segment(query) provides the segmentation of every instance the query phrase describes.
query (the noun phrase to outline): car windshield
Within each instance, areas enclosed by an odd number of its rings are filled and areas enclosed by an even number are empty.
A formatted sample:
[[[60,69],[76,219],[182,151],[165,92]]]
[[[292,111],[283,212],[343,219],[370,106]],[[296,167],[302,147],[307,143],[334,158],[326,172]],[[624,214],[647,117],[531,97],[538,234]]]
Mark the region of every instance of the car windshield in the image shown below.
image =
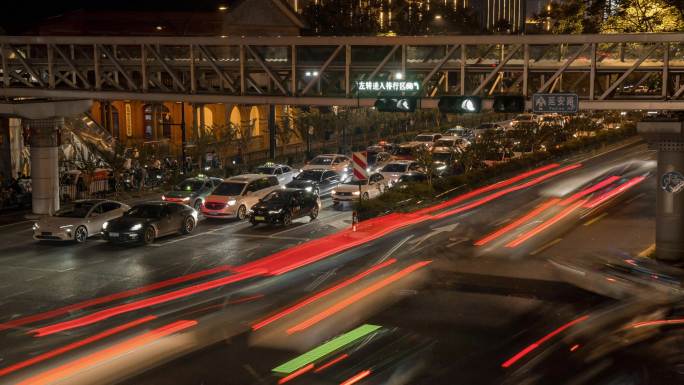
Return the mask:
[[[438,147],[442,146],[443,147],[451,147],[455,145],[455,140],[449,139],[441,139],[436,142],[436,146]]]
[[[434,161],[447,162],[451,160],[452,156],[452,154],[450,153],[445,153],[442,152],[438,153],[433,153],[432,158]]]
[[[388,164],[382,168],[381,172],[405,172],[408,166],[407,164],[391,163],[392,164]]]
[[[295,179],[300,180],[305,180],[316,181],[316,182],[320,181],[323,171],[307,170],[303,171],[295,177]]]
[[[174,190],[179,191],[190,191],[192,192],[200,190],[204,185],[204,181],[192,180],[186,180],[177,186],[176,185]]]
[[[274,174],[275,170],[275,168],[274,167],[262,166],[261,167],[257,167],[255,171],[260,174],[265,174],[270,175]]]
[[[224,182],[215,189],[212,194],[222,196],[233,196],[240,195],[245,187],[246,183],[236,182]]]
[[[310,161],[310,164],[315,165],[331,165],[334,158],[330,157],[317,156]]]
[[[434,138],[432,135],[419,135],[415,137],[415,141],[422,142],[432,142]]]
[[[286,202],[289,195],[290,194],[284,191],[278,191],[276,190],[266,195],[262,200],[264,202]]]
[[[94,203],[90,202],[78,202],[71,206],[61,210],[54,214],[58,217],[79,218],[85,218],[94,205]]]
[[[125,213],[126,216],[136,218],[160,218],[163,211],[163,205],[139,205],[132,208]]]

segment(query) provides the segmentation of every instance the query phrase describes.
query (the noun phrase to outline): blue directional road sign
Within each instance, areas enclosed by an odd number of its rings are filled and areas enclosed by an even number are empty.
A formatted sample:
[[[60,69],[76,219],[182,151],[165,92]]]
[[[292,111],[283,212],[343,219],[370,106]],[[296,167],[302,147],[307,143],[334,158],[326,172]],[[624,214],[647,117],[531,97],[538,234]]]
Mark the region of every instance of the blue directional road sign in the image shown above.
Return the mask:
[[[549,113],[572,114],[576,114],[578,111],[578,106],[579,102],[577,94],[569,93],[542,93],[542,94],[533,94],[533,113]]]

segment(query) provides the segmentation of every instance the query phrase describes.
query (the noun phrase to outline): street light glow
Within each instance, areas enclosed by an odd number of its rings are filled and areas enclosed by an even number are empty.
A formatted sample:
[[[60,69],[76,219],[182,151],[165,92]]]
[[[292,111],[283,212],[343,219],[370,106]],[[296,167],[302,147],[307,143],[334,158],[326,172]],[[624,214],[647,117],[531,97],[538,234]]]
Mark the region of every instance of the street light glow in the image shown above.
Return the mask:
[[[228,6],[224,5],[219,5],[218,8],[219,11],[223,12],[228,10]]]
[[[404,77],[403,73],[399,72],[397,72],[396,74],[395,72],[394,78],[398,80],[402,80]]]

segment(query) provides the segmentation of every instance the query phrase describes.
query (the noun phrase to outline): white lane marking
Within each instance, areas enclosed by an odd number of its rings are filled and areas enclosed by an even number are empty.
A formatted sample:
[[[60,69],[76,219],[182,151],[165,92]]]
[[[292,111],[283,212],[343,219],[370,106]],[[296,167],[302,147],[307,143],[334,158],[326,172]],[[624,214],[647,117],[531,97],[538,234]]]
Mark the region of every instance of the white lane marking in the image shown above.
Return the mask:
[[[541,247],[535,250],[530,253],[530,256],[533,256],[540,253],[545,250],[549,248],[562,241],[562,238],[558,238],[554,240],[547,243]]]
[[[0,229],[17,225],[22,224],[31,223],[36,221],[33,220],[24,220],[26,221],[22,221],[13,223],[0,226]]]
[[[625,202],[625,204],[629,204],[647,195],[645,194],[647,193],[643,193],[643,192],[631,198]]]
[[[405,243],[415,236],[412,234],[406,238],[393,247],[386,253],[377,261],[376,260],[376,264],[379,264],[385,261]]]
[[[307,241],[311,240],[309,238],[287,237],[278,236],[270,235],[246,234],[232,234],[233,236],[240,237],[248,238],[269,239],[287,240],[302,241]]]

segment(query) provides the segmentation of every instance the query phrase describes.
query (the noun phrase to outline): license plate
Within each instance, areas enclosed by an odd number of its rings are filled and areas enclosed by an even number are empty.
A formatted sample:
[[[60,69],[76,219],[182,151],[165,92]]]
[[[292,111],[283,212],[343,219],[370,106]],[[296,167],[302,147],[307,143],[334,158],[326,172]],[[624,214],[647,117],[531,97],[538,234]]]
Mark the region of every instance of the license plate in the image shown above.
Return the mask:
[[[119,235],[119,233],[117,232],[110,232],[109,235],[111,237],[118,237]]]
[[[265,217],[263,216],[255,216],[255,220],[261,221],[265,221]]]

